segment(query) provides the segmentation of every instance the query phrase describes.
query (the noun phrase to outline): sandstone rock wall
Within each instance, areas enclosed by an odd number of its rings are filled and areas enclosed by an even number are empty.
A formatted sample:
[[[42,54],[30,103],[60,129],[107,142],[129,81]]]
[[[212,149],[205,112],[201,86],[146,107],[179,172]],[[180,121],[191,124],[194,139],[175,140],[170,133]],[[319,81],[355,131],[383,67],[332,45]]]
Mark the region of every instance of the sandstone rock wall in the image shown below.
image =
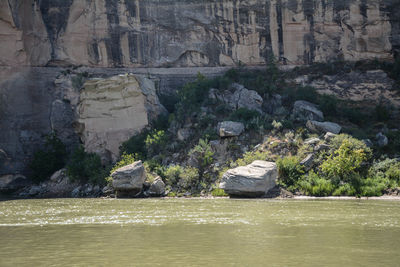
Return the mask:
[[[263,65],[273,55],[283,63],[300,64],[338,59],[355,60],[372,58],[391,59],[400,49],[400,1],[396,0],[207,0],[201,1],[185,0],[20,0],[0,0],[0,147],[7,155],[6,160],[0,162],[0,174],[23,172],[33,153],[44,141],[43,135],[55,130],[71,150],[80,140],[74,130],[76,109],[79,102],[79,90],[72,87],[69,77],[59,77],[65,66],[81,66],[94,76],[105,78],[122,73],[133,72],[153,76],[162,91],[175,91],[185,82],[195,77],[198,71],[209,76],[224,72],[230,66],[241,63],[248,65]],[[140,119],[139,129],[145,120]],[[146,115],[137,114],[141,118]]]
[[[210,0],[203,1],[183,0],[149,0],[145,1],[133,0],[40,0],[0,0],[0,64],[5,65],[60,66],[69,65],[81,65],[101,67],[144,67],[229,66],[241,62],[248,65],[257,65],[264,64],[272,54],[277,58],[290,64],[304,64],[341,58],[348,60],[375,58],[388,59],[400,48],[399,4],[397,0]]]
[[[116,160],[119,155],[119,146],[125,141],[149,124],[150,121],[159,115],[166,112],[163,106],[159,102],[153,82],[141,76],[129,75],[119,75],[104,79],[95,79],[87,81],[82,88],[80,96],[80,101],[77,112],[79,125],[78,130],[85,147],[86,151],[98,153],[103,156],[109,157],[108,160]]]

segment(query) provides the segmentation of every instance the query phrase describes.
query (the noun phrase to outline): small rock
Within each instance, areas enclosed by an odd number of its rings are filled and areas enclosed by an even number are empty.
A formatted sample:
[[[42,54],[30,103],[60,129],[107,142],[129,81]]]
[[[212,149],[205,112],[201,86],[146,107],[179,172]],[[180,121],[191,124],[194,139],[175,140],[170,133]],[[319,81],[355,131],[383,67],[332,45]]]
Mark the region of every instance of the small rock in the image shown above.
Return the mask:
[[[287,113],[286,109],[282,106],[282,96],[278,94],[273,94],[272,96],[263,102],[263,109],[266,110],[267,113],[273,115],[283,115]]]
[[[177,136],[178,140],[183,141],[187,140],[193,133],[193,131],[191,129],[187,128],[182,128],[177,131]]]
[[[104,195],[109,195],[113,193],[114,191],[114,190],[111,186],[107,185],[105,187],[104,186],[102,190],[101,190]]]
[[[369,139],[363,139],[362,142],[364,142],[365,145],[370,148],[373,147],[373,142]]]
[[[315,121],[323,121],[324,117],[322,111],[319,110],[315,104],[306,101],[300,100],[299,100],[294,103],[293,113],[292,115],[294,119],[302,121],[312,120]]]
[[[312,167],[314,159],[314,154],[308,154],[300,163],[300,165],[302,165],[308,170]]]
[[[29,191],[28,194],[30,196],[35,196],[40,194],[42,190],[42,187],[40,186],[32,186]]]
[[[156,177],[154,181],[150,186],[149,191],[150,196],[164,196],[165,192],[165,184],[160,177]]]
[[[94,194],[100,194],[101,192],[100,187],[101,186],[98,185],[94,186],[93,190]]]
[[[379,132],[376,136],[378,146],[381,147],[386,146],[388,143],[388,138],[380,132],[380,134]]]
[[[329,145],[325,144],[321,144],[317,146],[314,148],[314,151],[318,152],[323,151],[328,151],[331,147]]]
[[[64,168],[62,169],[61,169],[57,171],[50,177],[50,181],[57,183],[61,182],[66,176],[66,169]]]
[[[223,122],[218,123],[217,129],[220,137],[228,137],[239,136],[244,130],[244,124],[240,122],[227,121],[223,121]]]
[[[71,193],[71,197],[76,198],[80,196],[80,191],[82,187],[81,186],[77,186],[79,187],[74,188],[72,192]]]
[[[324,140],[328,142],[332,140],[333,138],[337,136],[338,135],[331,132],[327,132],[324,136]]]
[[[305,139],[304,144],[309,145],[315,145],[319,143],[320,141],[320,139],[318,138],[311,138],[306,140]]]
[[[246,108],[250,110],[254,110],[260,112],[258,113],[262,113],[262,109],[263,99],[257,92],[253,90],[249,90],[242,85],[237,83],[233,83],[230,88],[234,90],[233,94],[230,98],[230,100],[228,104],[234,108],[235,109],[242,108]]]
[[[93,186],[89,184],[85,185],[85,194],[87,195],[91,194],[93,190]]]
[[[336,134],[340,133],[341,129],[341,126],[335,123],[331,122],[321,122],[309,120],[310,121],[307,121],[306,127],[311,131],[319,133],[320,132],[330,132]]]

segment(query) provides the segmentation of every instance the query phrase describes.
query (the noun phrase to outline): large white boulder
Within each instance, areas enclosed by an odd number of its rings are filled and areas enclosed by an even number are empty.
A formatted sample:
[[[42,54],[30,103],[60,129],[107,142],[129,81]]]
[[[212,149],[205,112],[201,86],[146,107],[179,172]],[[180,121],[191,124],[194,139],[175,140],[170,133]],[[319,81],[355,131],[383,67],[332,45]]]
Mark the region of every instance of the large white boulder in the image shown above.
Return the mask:
[[[114,171],[111,175],[112,179],[113,179],[112,184],[113,187],[116,191],[119,196],[127,195],[130,196],[134,196],[141,192],[143,185],[145,181],[146,175],[144,167],[141,161],[137,161],[133,163],[120,168]]]
[[[257,160],[252,163],[246,166],[242,166],[229,170],[225,172],[220,183],[219,187],[231,196],[248,197],[260,197],[266,195],[266,193],[276,185],[276,181],[278,176],[277,165],[274,163],[265,161]]]
[[[111,77],[106,79],[96,79],[88,80],[83,86],[80,96],[80,102],[78,108],[78,124],[77,129],[84,144],[86,151],[97,153],[114,161],[118,158],[120,144],[125,141],[148,125],[151,120],[155,119],[159,115],[166,112],[165,108],[161,105],[157,96],[154,83],[150,80],[142,76],[130,74],[125,74]]]

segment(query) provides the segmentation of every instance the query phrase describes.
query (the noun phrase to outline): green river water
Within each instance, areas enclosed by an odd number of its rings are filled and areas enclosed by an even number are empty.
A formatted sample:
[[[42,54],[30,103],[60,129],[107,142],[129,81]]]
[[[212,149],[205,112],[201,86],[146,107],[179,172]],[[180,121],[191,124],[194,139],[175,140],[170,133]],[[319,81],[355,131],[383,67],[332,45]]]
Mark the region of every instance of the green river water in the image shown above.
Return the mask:
[[[400,202],[383,200],[279,200],[229,199],[42,199],[0,201],[0,266],[400,266]]]

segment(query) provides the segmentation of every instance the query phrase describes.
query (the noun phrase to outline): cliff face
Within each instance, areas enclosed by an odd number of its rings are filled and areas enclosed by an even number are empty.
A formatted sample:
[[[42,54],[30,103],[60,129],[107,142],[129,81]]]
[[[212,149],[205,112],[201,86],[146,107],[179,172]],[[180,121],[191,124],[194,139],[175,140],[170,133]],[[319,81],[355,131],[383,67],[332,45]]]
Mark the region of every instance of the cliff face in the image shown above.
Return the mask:
[[[124,0],[120,1],[108,0],[0,0],[0,65],[26,65],[35,66],[58,65],[83,65],[97,67],[144,67],[227,66],[242,63],[250,65],[264,64],[271,55],[290,64],[304,64],[341,58],[347,60],[354,60],[374,58],[388,59],[400,45],[399,32],[399,4],[397,0],[216,0],[195,1],[191,0]]]
[[[263,65],[273,56],[284,64],[305,64],[332,60],[391,59],[400,49],[400,0],[163,0],[0,0],[0,175],[24,171],[34,152],[43,144],[43,135],[56,130],[63,141],[70,147],[85,139],[85,132],[75,132],[74,127],[85,115],[82,109],[77,108],[82,104],[71,83],[63,73],[66,66],[82,66],[74,72],[87,71],[95,77],[105,78],[122,73],[130,72],[155,76],[161,90],[175,90],[186,81],[196,76],[198,70],[209,76],[241,63],[248,65]],[[139,113],[132,117],[132,132],[141,128],[146,124]],[[108,149],[115,155],[117,144]]]
[[[107,79],[95,79],[87,81],[83,86],[80,95],[78,110],[79,117],[78,122],[78,130],[86,151],[90,152],[94,152],[102,156],[108,161],[112,160],[116,161],[119,155],[119,146],[125,141],[148,125],[149,120],[155,119],[161,114],[166,113],[165,109],[159,102],[153,82],[142,76],[135,76],[130,74],[114,76]]]

